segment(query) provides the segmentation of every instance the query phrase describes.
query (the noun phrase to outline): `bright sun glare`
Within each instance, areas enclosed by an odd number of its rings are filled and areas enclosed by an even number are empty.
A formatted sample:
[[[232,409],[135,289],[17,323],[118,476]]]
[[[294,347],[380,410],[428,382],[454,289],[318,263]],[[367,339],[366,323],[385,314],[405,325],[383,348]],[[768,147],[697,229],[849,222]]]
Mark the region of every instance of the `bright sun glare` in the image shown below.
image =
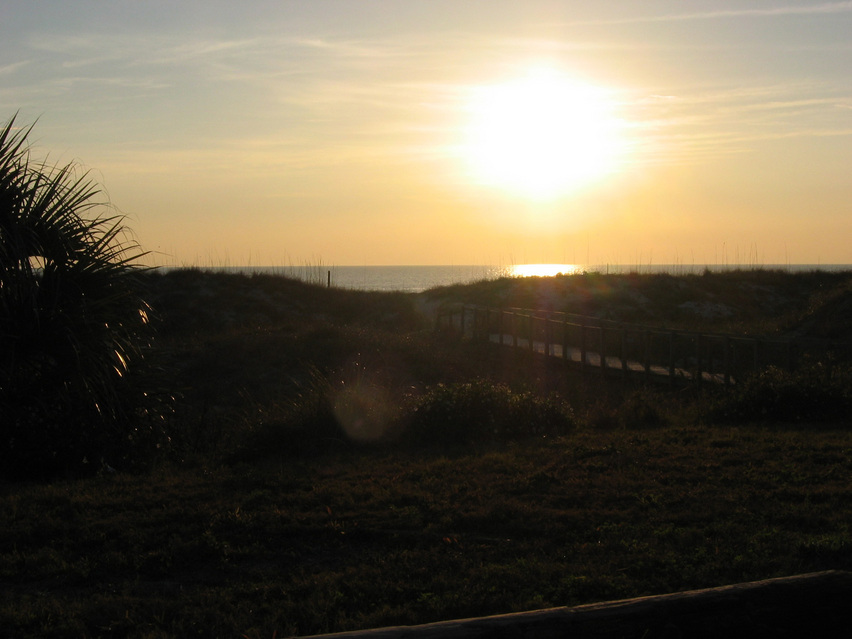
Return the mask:
[[[520,79],[501,84],[476,89],[470,105],[471,119],[468,127],[464,154],[477,182],[502,188],[530,199],[551,199],[568,193],[603,176],[613,170],[625,146],[621,132],[622,124],[612,113],[612,106],[602,91],[591,86],[577,83],[551,70],[538,70]]]

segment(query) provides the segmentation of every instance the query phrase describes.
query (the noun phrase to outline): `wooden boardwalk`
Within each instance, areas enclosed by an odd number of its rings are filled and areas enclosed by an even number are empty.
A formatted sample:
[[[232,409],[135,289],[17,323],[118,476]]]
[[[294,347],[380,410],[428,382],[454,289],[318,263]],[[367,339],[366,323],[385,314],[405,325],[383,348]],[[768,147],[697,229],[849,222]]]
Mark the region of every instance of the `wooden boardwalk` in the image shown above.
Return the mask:
[[[771,338],[677,330],[603,320],[599,318],[542,310],[513,308],[501,309],[459,304],[442,309],[438,314],[436,324],[439,330],[449,331],[463,338],[484,341],[559,359],[585,372],[594,371],[605,376],[643,377],[649,380],[676,383],[709,383],[731,385],[744,377],[772,366],[786,370],[794,370],[804,361],[846,361],[852,353],[852,344],[822,340]]]
[[[501,334],[491,334],[488,339],[493,343],[525,350],[531,350],[536,353],[564,360],[571,364],[581,367],[586,366],[593,369],[604,369],[613,373],[621,372],[630,376],[645,375],[667,378],[672,375],[685,381],[693,381],[694,372],[686,369],[675,367],[673,371],[663,366],[651,363],[646,371],[646,363],[614,355],[607,355],[602,358],[601,353],[588,350],[584,351],[579,347],[557,343],[547,343],[543,341],[533,341],[531,346],[528,338],[518,338],[516,344],[513,335]],[[724,383],[724,375],[702,371],[701,374],[705,382]]]

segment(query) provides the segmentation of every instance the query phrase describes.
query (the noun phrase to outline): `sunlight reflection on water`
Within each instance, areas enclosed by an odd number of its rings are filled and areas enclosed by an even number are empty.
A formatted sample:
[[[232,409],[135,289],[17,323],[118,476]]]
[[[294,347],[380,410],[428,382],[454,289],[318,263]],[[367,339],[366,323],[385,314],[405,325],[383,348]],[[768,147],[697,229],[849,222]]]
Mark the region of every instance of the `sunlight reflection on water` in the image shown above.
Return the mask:
[[[575,264],[564,264],[543,263],[539,264],[531,264],[513,265],[507,269],[510,276],[519,277],[548,277],[562,274],[567,275],[571,275],[583,272],[583,267]]]

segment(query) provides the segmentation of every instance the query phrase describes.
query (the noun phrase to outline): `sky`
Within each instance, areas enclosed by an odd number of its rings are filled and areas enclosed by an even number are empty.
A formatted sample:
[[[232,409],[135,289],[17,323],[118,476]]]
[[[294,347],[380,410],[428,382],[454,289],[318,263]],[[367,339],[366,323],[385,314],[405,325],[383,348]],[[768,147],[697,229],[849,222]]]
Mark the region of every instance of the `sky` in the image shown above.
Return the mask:
[[[852,264],[852,2],[616,0],[547,2],[490,0],[131,1],[7,0],[0,7],[0,120],[31,124],[33,153],[59,165],[75,161],[91,173],[154,264],[214,266],[573,263],[577,264]]]

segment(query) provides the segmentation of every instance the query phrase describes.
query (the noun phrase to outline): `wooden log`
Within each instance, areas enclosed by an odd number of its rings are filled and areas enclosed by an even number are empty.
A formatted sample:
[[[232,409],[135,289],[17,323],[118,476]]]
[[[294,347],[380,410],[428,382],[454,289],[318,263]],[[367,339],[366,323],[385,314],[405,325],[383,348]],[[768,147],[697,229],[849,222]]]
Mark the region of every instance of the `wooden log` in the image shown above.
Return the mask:
[[[558,638],[621,639],[645,637],[688,637],[692,638],[745,637],[752,639],[783,637],[848,637],[852,627],[852,573],[845,571],[826,571],[713,588],[585,605],[399,627],[394,627],[311,636],[311,639],[468,639],[517,638],[554,639]]]

